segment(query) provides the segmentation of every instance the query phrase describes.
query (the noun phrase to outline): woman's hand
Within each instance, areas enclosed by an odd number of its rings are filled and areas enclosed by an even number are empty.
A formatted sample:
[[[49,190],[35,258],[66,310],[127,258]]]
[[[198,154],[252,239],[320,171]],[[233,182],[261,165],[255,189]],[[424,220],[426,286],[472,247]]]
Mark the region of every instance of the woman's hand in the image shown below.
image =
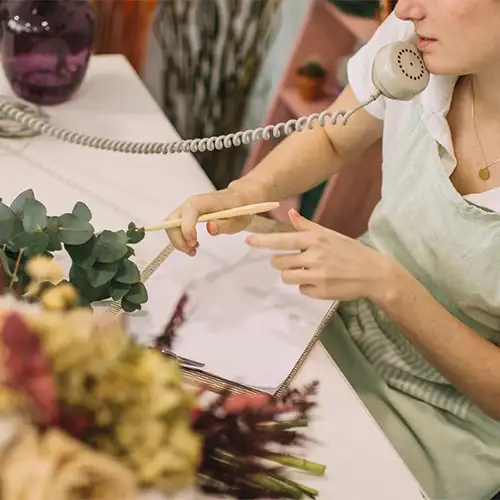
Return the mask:
[[[168,237],[175,248],[192,256],[196,255],[198,244],[196,225],[196,221],[201,215],[227,209],[234,208],[252,203],[251,199],[241,192],[230,188],[210,193],[196,195],[189,198],[169,215],[166,220],[181,218],[182,222],[181,227],[167,230]],[[243,230],[248,226],[252,219],[250,216],[244,216],[218,221],[212,221],[207,224],[207,230],[211,235],[236,233]]]
[[[368,298],[380,304],[394,291],[399,271],[398,265],[394,261],[356,240],[340,234],[307,220],[292,209],[289,215],[292,224],[297,231],[291,233],[253,234],[246,239],[249,246],[296,253],[283,253],[273,256],[272,265],[281,272],[283,283],[298,286],[302,294],[319,299],[340,300],[353,300],[361,298]]]

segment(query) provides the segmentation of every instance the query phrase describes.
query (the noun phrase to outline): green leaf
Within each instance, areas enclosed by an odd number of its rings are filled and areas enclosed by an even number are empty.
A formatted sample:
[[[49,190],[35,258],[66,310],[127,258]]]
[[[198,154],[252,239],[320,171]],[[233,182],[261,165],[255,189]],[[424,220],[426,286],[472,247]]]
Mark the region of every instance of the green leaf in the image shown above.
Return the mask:
[[[7,256],[1,248],[0,251],[0,266],[5,274],[9,277],[14,279],[14,281],[17,281],[17,279],[12,273],[15,264],[15,262],[13,266],[11,261],[10,263],[9,260]]]
[[[132,244],[136,244],[143,240],[145,236],[145,229],[143,228],[137,228],[135,229],[129,229],[126,234],[128,242],[128,243]]]
[[[49,237],[46,233],[42,232],[23,232],[13,238],[13,242],[19,249],[23,249],[27,256],[33,256],[41,254],[47,251],[48,246],[49,242]]]
[[[110,297],[109,290],[109,284],[106,284],[100,287],[95,287],[89,286],[83,290],[79,289],[80,295],[86,299],[90,303],[107,299]]]
[[[82,202],[77,202],[74,207],[71,213],[81,220],[88,222],[90,222],[92,218],[92,214],[90,210],[87,206],[87,205]]]
[[[109,297],[109,285],[105,284],[99,287],[92,286],[89,282],[85,271],[77,266],[75,263],[70,267],[69,276],[70,281],[77,289],[81,297],[90,303],[98,300],[102,300]]]
[[[84,270],[80,268],[75,264],[73,263],[70,269],[69,274],[69,279],[72,284],[81,291],[85,291],[87,289],[91,287],[89,283],[86,275]]]
[[[127,252],[124,258],[126,259],[130,258],[130,257],[135,255],[135,251],[131,246],[127,246]]]
[[[38,231],[42,231],[47,225],[47,212],[45,207],[42,203],[35,199],[30,198],[25,201],[23,212],[23,226],[25,231],[29,232]]]
[[[147,302],[148,298],[148,294],[146,288],[142,282],[139,282],[132,285],[130,291],[126,296],[126,300],[132,303],[137,304],[143,304]]]
[[[124,311],[128,313],[132,313],[136,311],[141,310],[141,305],[139,304],[135,304],[129,301],[125,298],[121,300],[121,306]]]
[[[97,260],[102,263],[108,263],[115,262],[123,258],[127,252],[127,238],[124,231],[119,231],[115,232],[104,230],[99,235],[97,239],[98,241],[98,247]]]
[[[110,284],[110,293],[113,300],[119,300],[123,298],[129,291],[131,287],[132,286],[114,281]]]
[[[60,251],[62,248],[58,230],[57,229],[53,229],[45,228],[44,232],[49,238],[47,249],[50,252],[56,251]]]
[[[10,207],[14,212],[20,216],[22,215],[26,201],[29,199],[34,199],[34,193],[32,189],[27,189],[29,190],[24,191],[17,196],[12,203]]]
[[[80,245],[88,241],[94,234],[94,228],[89,222],[81,220],[72,214],[64,214],[59,217],[59,237],[64,244],[75,245]]]
[[[140,281],[140,273],[136,265],[132,262],[128,260],[123,260],[119,265],[118,271],[115,277],[115,281],[125,284],[134,284]]]
[[[49,242],[47,250],[50,252],[56,251],[60,251],[62,248],[59,232],[59,221],[58,217],[53,216],[49,216],[47,219],[47,226],[44,231],[49,237]]]
[[[23,230],[21,221],[15,212],[5,204],[0,203],[0,245],[7,244],[12,237],[19,233]]]
[[[53,230],[58,230],[59,228],[59,218],[55,216],[51,216],[47,217],[47,228]]]
[[[91,307],[91,304],[88,298],[86,297],[80,292],[79,295],[78,301],[78,305],[83,308],[86,308]]]
[[[94,265],[96,261],[97,255],[97,240],[95,236],[92,236],[89,240],[81,245],[65,245],[65,249],[68,253],[74,263],[78,265],[79,267],[84,269],[88,269]]]
[[[118,263],[110,263],[106,264],[98,263],[93,267],[92,267],[86,271],[88,281],[91,286],[97,288],[107,284],[114,278],[117,272],[119,267]]]

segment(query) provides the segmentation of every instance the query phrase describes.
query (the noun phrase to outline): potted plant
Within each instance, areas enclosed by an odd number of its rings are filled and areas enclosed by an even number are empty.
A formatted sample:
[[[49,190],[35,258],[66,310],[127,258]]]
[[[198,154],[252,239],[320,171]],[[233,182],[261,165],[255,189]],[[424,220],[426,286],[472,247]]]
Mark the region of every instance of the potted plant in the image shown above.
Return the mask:
[[[313,59],[308,60],[299,67],[296,72],[296,83],[299,93],[303,100],[308,101],[313,101],[317,99],[321,96],[326,79],[327,71],[321,63],[320,61]]]

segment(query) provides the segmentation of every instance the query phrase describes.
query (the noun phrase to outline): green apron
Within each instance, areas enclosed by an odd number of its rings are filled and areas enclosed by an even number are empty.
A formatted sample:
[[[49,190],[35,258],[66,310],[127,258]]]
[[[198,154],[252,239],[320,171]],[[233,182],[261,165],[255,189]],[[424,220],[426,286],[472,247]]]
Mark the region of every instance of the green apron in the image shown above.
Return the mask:
[[[428,364],[384,312],[365,299],[341,304],[339,311],[321,341],[409,467],[431,500],[490,500],[500,489],[500,423],[488,417]],[[412,273],[447,310],[478,333],[496,344],[500,343],[500,215],[467,202],[455,189],[443,167],[440,156],[441,146],[433,139],[423,121],[424,110],[420,109],[397,140],[402,142],[393,155],[384,159],[382,197],[370,220],[368,232],[363,240],[384,254],[392,256]]]

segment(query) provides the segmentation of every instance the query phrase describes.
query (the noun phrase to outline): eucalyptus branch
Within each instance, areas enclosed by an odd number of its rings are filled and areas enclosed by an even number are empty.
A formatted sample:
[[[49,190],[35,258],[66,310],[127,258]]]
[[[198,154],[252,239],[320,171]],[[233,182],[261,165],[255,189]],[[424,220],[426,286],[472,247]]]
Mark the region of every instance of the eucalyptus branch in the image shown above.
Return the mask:
[[[94,302],[109,299],[120,301],[123,309],[128,312],[139,310],[148,299],[147,291],[141,280],[140,273],[135,263],[131,259],[135,252],[131,245],[139,243],[145,237],[145,231],[130,223],[127,230],[112,231],[106,230],[96,234],[91,222],[92,214],[89,208],[82,202],[77,202],[70,213],[66,213],[59,216],[49,216],[44,205],[36,199],[33,190],[29,189],[19,194],[9,207],[0,200],[0,263],[10,281],[9,288],[13,288],[15,282],[17,291],[23,296],[29,281],[25,268],[28,259],[38,255],[53,256],[54,252],[64,250],[70,256],[72,263],[69,273],[69,280],[79,292],[81,305],[88,305]]]

